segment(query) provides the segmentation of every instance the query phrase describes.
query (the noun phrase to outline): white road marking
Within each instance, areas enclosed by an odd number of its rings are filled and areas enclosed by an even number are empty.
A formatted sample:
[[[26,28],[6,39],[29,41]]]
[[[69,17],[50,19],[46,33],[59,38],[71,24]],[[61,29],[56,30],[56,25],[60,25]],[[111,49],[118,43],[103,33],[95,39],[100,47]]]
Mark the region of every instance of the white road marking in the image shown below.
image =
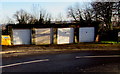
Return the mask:
[[[0,66],[0,68],[3,68],[13,66],[25,64],[34,63],[38,62],[49,61],[49,59],[45,59],[43,60],[37,60],[25,62],[18,63],[6,65],[4,66]]]
[[[101,58],[114,57],[120,57],[120,55],[99,55],[97,56],[77,56],[74,58]]]

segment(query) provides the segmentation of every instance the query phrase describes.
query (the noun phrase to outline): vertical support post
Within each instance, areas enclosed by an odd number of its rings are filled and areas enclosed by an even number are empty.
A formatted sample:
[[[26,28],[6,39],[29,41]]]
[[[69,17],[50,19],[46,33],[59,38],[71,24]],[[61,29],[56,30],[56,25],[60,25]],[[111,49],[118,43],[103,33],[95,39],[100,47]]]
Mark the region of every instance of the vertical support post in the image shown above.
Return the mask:
[[[2,29],[0,29],[0,45],[2,45],[1,42],[2,44],[1,40],[2,42],[1,38],[2,40]]]
[[[15,44],[13,42],[13,30],[12,26],[8,26],[8,34],[10,35],[11,41],[11,45]]]
[[[54,31],[53,30],[55,29],[51,28],[50,29],[50,44],[54,44]]]
[[[32,28],[32,32],[31,36],[32,34],[31,38],[32,42],[31,42],[33,45],[36,44],[35,41],[35,28]]]

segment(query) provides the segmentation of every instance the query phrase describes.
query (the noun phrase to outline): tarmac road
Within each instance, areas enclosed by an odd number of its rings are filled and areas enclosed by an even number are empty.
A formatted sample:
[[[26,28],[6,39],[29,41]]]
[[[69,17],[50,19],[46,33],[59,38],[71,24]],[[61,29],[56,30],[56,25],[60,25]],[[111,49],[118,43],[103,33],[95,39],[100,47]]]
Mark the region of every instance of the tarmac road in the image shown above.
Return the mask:
[[[49,54],[41,55],[30,56],[18,57],[4,58],[2,59],[3,63],[2,66],[0,66],[1,69],[2,67],[2,71],[3,73],[6,72],[91,72],[89,71],[98,72],[120,72],[120,51],[118,52],[119,51],[114,52],[116,51],[105,51],[107,52],[103,51],[81,51],[77,52],[65,53]],[[97,70],[98,68],[99,70],[99,71]],[[105,67],[106,65],[107,67]],[[107,68],[107,70],[105,69]]]

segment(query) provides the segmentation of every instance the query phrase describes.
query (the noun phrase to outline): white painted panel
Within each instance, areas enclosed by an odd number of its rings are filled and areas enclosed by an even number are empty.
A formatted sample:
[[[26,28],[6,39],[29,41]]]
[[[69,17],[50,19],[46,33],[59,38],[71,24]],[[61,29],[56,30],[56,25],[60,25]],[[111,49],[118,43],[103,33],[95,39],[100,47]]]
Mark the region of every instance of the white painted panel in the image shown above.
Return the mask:
[[[84,28],[79,28],[79,42],[93,42],[94,40],[94,27],[82,27]]]
[[[31,33],[30,29],[13,29],[13,44],[16,45],[26,44],[30,44],[31,38]]]
[[[74,33],[74,29],[72,28],[58,28],[57,41],[58,44],[64,44],[69,43],[73,43]]]
[[[38,28],[40,29],[35,29],[35,44],[39,45],[40,44],[51,44],[52,42],[52,28]]]
[[[118,32],[118,37],[120,37],[120,32]]]

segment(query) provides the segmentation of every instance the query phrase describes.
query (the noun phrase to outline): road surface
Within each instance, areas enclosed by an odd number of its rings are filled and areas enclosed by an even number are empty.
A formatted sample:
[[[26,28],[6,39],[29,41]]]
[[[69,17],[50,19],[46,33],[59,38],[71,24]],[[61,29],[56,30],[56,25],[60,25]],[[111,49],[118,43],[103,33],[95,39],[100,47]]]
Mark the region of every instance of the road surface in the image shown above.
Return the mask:
[[[0,67],[2,70],[2,72],[85,72],[85,69],[87,69],[95,67],[102,66],[100,67],[102,68],[107,64],[112,65],[107,68],[112,68],[111,66],[115,64],[119,65],[117,67],[116,65],[116,70],[113,72],[120,72],[120,52],[116,51],[117,52],[109,51],[106,52],[102,51],[81,51],[79,52],[64,53],[54,54],[49,54],[41,55],[29,56],[9,58],[4,58],[2,59],[3,63]],[[101,71],[100,72],[104,71],[101,69]],[[88,72],[90,71],[88,70],[87,70]],[[98,70],[93,70],[96,71]]]

